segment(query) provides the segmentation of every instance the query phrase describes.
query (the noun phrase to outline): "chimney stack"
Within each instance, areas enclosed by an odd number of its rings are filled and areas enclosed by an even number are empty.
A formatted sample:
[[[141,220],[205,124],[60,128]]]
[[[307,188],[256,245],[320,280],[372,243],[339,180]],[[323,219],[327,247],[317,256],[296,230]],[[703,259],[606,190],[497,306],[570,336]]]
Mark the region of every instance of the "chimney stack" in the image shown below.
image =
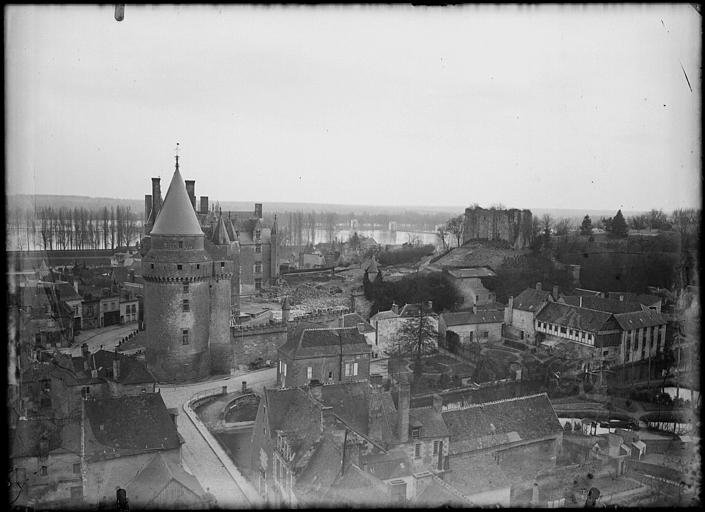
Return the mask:
[[[120,375],[120,357],[116,348],[114,352],[114,356],[112,364],[113,364],[113,379],[118,382]]]
[[[149,217],[151,212],[152,206],[152,195],[145,195],[145,202],[144,204],[145,208],[144,221],[145,225],[149,220]]]
[[[255,217],[261,219],[262,217],[262,203],[255,203],[255,207],[254,212]]]
[[[408,376],[405,374],[401,374],[399,379],[398,394],[397,419],[397,435],[400,443],[404,443],[408,442],[410,397],[410,386],[408,380]]]
[[[542,289],[542,284],[541,282],[537,282],[536,285],[536,289],[537,291],[541,291]]]
[[[193,208],[196,210],[195,184],[195,180],[185,180],[185,184],[188,196],[191,202]]]
[[[160,186],[160,178],[156,177],[152,177],[152,200],[153,220],[156,220],[157,216],[161,209],[162,204],[162,200]]]
[[[473,314],[477,314],[477,304],[475,303],[474,302],[472,308]]]
[[[205,214],[209,213],[208,212],[208,196],[201,196],[200,199],[200,213]]]
[[[433,408],[435,412],[440,413],[442,409],[443,401],[442,397],[438,394],[434,394],[432,398],[433,402]]]
[[[553,294],[552,294],[555,301],[559,300],[558,299],[559,293],[559,289],[558,285],[554,285],[553,288]]]
[[[76,293],[78,294],[79,292],[78,280],[76,279],[74,279],[73,282],[73,286]]]
[[[513,307],[513,296],[509,296],[507,306],[504,311],[504,323],[507,325],[512,325]]]

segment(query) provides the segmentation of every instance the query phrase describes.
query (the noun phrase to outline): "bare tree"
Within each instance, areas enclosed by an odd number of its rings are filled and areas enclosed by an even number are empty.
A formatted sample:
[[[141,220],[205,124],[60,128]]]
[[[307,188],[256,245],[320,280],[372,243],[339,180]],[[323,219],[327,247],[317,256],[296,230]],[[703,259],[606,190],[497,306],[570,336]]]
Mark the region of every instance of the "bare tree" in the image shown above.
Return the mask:
[[[555,230],[557,235],[562,236],[568,235],[573,228],[572,221],[567,218],[562,218],[555,223]]]
[[[444,252],[448,249],[448,243],[446,239],[448,235],[448,233],[446,230],[444,225],[440,225],[437,227],[436,234],[437,238],[441,241]]]
[[[456,238],[458,248],[461,244],[462,246],[462,242],[464,231],[464,215],[459,215],[448,220],[445,227],[446,231],[451,234]]]
[[[328,242],[333,243],[335,239],[336,228],[337,222],[337,216],[335,212],[326,212],[325,217],[325,228],[327,236]]]
[[[543,232],[544,236],[549,237],[551,234],[551,229],[553,225],[553,219],[551,215],[549,214],[544,214],[541,218],[541,225]]]

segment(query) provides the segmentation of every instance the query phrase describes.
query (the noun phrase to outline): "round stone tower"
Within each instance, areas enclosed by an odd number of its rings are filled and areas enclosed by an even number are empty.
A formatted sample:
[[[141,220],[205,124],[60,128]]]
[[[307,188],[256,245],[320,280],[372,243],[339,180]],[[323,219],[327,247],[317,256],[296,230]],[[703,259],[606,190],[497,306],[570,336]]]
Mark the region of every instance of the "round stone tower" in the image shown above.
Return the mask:
[[[224,220],[221,214],[213,230],[211,241],[206,243],[209,252],[213,260],[211,264],[211,279],[210,292],[211,310],[210,333],[210,365],[212,373],[229,373],[234,367],[234,355],[231,343],[230,328],[231,316],[231,288],[234,271],[232,243],[228,234]]]
[[[204,234],[200,226],[179,171],[177,155],[175,171],[159,213],[150,232],[151,240],[150,248],[142,260],[142,274],[145,281],[144,292],[146,339],[146,361],[149,368],[160,382],[186,381],[208,376],[210,372],[209,333],[211,315],[210,282],[214,270],[212,259],[204,248]]]

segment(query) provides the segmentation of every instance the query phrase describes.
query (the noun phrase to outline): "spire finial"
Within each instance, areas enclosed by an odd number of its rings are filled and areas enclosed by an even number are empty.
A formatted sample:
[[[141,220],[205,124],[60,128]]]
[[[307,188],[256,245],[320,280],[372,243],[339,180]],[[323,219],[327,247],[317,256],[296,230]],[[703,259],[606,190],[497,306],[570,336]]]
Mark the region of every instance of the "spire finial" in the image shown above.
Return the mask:
[[[178,170],[179,166],[178,159],[179,161],[179,144],[177,141],[176,145],[175,154],[176,166],[176,170]]]

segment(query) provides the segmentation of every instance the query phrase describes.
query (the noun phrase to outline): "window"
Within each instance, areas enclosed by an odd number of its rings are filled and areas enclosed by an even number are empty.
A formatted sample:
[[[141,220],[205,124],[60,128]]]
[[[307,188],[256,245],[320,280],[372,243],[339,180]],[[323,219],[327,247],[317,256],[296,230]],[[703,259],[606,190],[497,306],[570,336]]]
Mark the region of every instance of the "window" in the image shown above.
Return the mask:
[[[260,278],[256,278],[255,281],[255,289],[259,291],[262,287],[262,279]]]
[[[75,486],[70,488],[70,492],[71,500],[79,500],[83,498],[82,487],[83,486]]]
[[[150,264],[150,268],[153,269],[154,269],[154,264],[152,264],[154,263]]]
[[[81,464],[79,463],[74,463],[73,466],[73,473],[75,474],[79,474],[81,469]]]
[[[283,363],[283,375],[286,376],[287,372],[287,364],[285,363]]]
[[[312,379],[312,367],[307,367],[307,379],[310,380]]]
[[[183,345],[187,345],[190,343],[189,336],[189,330],[187,329],[183,329],[182,332],[182,343]]]
[[[131,308],[132,314],[136,314],[137,305],[136,304],[132,304]]]
[[[413,427],[411,432],[412,436],[412,438],[418,439],[420,437],[420,433],[421,429],[418,427]]]
[[[433,442],[433,455],[437,455],[439,453],[440,441],[436,440],[434,441]]]
[[[260,263],[258,263],[254,265],[254,272],[257,273],[262,273],[262,264]]]
[[[40,387],[42,392],[50,392],[51,390],[51,380],[49,379],[42,379],[40,382]]]
[[[178,241],[178,248],[182,249],[183,247],[183,241]]]
[[[330,371],[328,373],[328,379],[332,379],[333,377],[333,373],[334,372]]]
[[[188,299],[183,299],[182,306],[183,313],[184,312],[189,312],[190,310],[190,304]]]
[[[87,397],[89,394],[90,396],[90,387],[88,386],[82,388],[82,396]]]
[[[416,443],[414,446],[414,457],[418,459],[421,455],[421,445],[420,443]]]
[[[46,476],[48,475],[48,471],[47,466],[41,466],[40,475],[42,476]]]
[[[261,235],[261,230],[257,229],[259,230],[255,230],[255,239],[260,239]]]
[[[487,331],[481,331],[481,336],[483,339],[487,339],[489,336],[489,332]]]
[[[262,248],[261,244],[256,244],[255,248],[255,252],[257,253],[261,253],[262,252]]]
[[[183,293],[189,293],[189,283],[187,282],[186,281],[183,285]]]
[[[198,269],[200,269],[200,264],[197,264],[196,267]]]
[[[223,268],[224,268],[225,264],[225,262],[220,262],[220,267]]]
[[[604,352],[603,350],[603,356],[608,356],[609,354],[609,350],[605,350]]]
[[[181,264],[177,264],[177,270],[182,270],[182,266]]]
[[[560,333],[562,334],[566,334],[567,329],[565,328],[567,327],[560,327]]]

